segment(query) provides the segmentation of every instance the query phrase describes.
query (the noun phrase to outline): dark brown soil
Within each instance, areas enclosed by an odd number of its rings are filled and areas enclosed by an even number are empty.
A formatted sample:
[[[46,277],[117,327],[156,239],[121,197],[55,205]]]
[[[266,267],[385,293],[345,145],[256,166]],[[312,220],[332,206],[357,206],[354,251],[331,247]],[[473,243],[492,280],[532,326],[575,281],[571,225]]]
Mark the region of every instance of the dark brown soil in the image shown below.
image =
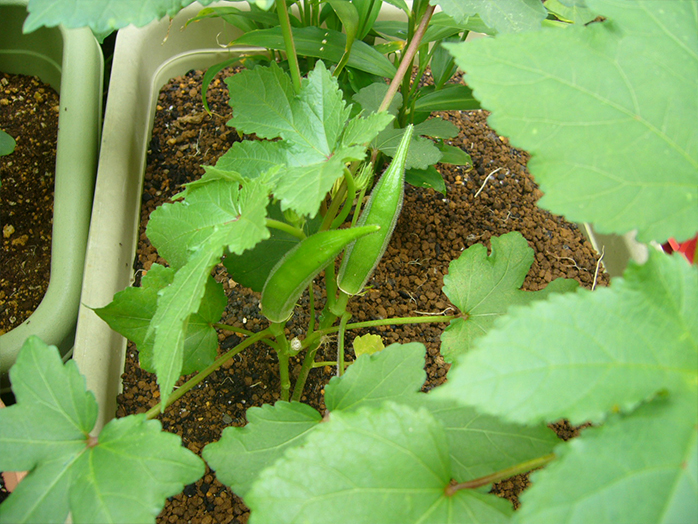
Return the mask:
[[[527,154],[509,147],[507,140],[497,136],[487,125],[485,111],[443,114],[463,130],[454,143],[471,154],[474,167],[439,166],[449,191],[446,197],[430,189],[407,188],[404,208],[390,247],[372,279],[370,291],[349,305],[357,320],[441,313],[452,307],[441,290],[449,262],[474,243],[489,244],[490,237],[520,230],[537,254],[523,287],[528,290],[538,290],[557,277],[575,278],[588,289],[593,286],[598,257],[577,226],[537,208],[535,204],[541,194],[526,170]],[[213,116],[204,114],[201,103],[198,71],[173,80],[161,90],[146,171],[141,232],[135,269],[147,271],[154,262],[163,263],[144,235],[148,217],[156,207],[181,189],[181,184],[199,177],[203,172],[199,165],[213,163],[237,137],[237,133],[225,125],[231,114],[221,75],[213,83],[209,95]],[[224,427],[245,425],[245,409],[279,399],[278,363],[272,350],[259,344],[238,355],[168,409],[161,417],[164,428],[181,436],[186,447],[199,454],[207,443],[218,440]],[[243,503],[208,471],[205,477],[169,501],[157,522],[246,523],[249,514]],[[448,367],[439,353],[440,335],[446,324],[374,329],[387,343],[422,341],[428,348],[426,391],[444,382]],[[145,411],[159,401],[155,378],[138,366],[137,349],[130,344],[117,416]],[[267,325],[258,315],[259,296],[230,280],[222,267],[215,272],[231,298],[222,322],[255,331]],[[334,372],[329,366],[312,370],[303,400],[323,411],[322,389]],[[527,476],[518,476],[496,485],[492,491],[518,505],[517,494],[528,485]],[[301,334],[308,320],[303,310],[288,323],[288,333]],[[221,353],[239,342],[237,335],[220,333]],[[317,360],[334,360],[333,342],[319,351]],[[563,438],[574,436],[575,429],[562,422],[554,427]],[[316,307],[322,307],[322,286],[316,284]],[[291,361],[292,379],[299,371],[300,361]],[[606,285],[609,277],[601,271],[596,285]],[[346,340],[348,348],[357,333],[349,333]]]
[[[0,157],[0,221],[2,225],[2,253],[0,257],[0,334],[10,331],[29,317],[40,303],[47,289],[50,275],[50,263],[55,162],[59,101],[58,94],[49,86],[41,83],[37,78],[1,73],[0,78],[0,127],[16,140],[16,149],[11,155]]]

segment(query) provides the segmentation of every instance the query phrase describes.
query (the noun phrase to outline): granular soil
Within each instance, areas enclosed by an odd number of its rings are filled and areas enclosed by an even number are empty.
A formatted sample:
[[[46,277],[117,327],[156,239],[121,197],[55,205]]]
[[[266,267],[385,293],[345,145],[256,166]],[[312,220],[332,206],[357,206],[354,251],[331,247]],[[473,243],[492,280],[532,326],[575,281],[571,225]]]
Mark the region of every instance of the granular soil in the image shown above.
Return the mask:
[[[0,156],[0,220],[2,231],[2,252],[0,256],[0,335],[18,326],[32,314],[43,298],[49,284],[53,206],[54,177],[59,105],[58,93],[35,77],[0,73],[0,128],[13,137],[17,143],[14,152],[7,156]]]
[[[587,289],[610,282],[602,267],[597,275],[599,257],[578,227],[535,206],[541,193],[526,169],[527,154],[511,147],[506,138],[498,136],[486,123],[486,111],[440,113],[461,129],[459,136],[449,142],[471,154],[473,166],[437,165],[445,180],[447,195],[425,188],[406,187],[404,207],[389,248],[371,280],[369,291],[349,304],[355,320],[447,313],[454,309],[441,290],[449,262],[474,243],[489,245],[491,237],[519,230],[535,251],[535,259],[522,288],[537,291],[558,277],[577,279]],[[154,262],[165,264],[144,234],[150,212],[181,190],[183,184],[204,174],[200,166],[213,164],[239,136],[226,123],[232,115],[223,78],[231,71],[224,71],[213,80],[207,97],[213,114],[205,114],[201,101],[201,71],[173,79],[160,92],[146,168],[139,244],[135,267],[137,271],[136,285]],[[246,409],[279,399],[278,362],[273,351],[260,343],[237,355],[174,404],[160,418],[165,430],[181,435],[184,445],[199,455],[207,443],[219,440],[225,426],[244,426]],[[169,499],[157,522],[161,523],[246,523],[250,513],[242,501],[208,471],[203,478]],[[425,392],[445,382],[448,366],[439,353],[440,335],[446,323],[411,326],[383,327],[347,334],[346,347],[350,348],[354,336],[367,332],[380,333],[385,343],[419,341],[427,346]],[[117,416],[144,412],[160,401],[156,378],[138,367],[138,349],[129,344]],[[253,331],[266,328],[266,321],[259,316],[259,295],[234,283],[220,265],[214,272],[230,298],[221,322]],[[324,412],[323,389],[334,373],[328,365],[311,371],[302,400]],[[520,475],[496,484],[492,491],[518,505],[518,495],[528,484],[527,475]],[[289,336],[301,335],[307,323],[307,296],[302,297],[299,311],[286,326]],[[237,335],[221,332],[219,338],[221,354],[241,341]],[[552,426],[562,439],[574,437],[579,430],[562,421]],[[317,360],[334,360],[335,340],[319,350]],[[323,307],[321,279],[315,284],[316,308]],[[297,357],[290,362],[292,381],[301,368]]]

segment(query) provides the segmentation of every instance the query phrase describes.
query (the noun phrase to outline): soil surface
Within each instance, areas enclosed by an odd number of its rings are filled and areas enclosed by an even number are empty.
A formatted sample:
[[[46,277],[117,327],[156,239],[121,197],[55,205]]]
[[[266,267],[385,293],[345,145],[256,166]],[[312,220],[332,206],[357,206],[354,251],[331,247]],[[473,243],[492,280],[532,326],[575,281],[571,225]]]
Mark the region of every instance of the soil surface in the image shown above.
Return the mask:
[[[20,324],[30,316],[42,300],[49,284],[55,162],[59,104],[58,94],[50,87],[34,77],[0,73],[0,127],[16,140],[16,148],[10,156],[0,156],[0,221],[2,229],[2,253],[0,257],[0,334],[7,332]]]
[[[438,166],[448,189],[446,196],[429,189],[407,187],[403,211],[387,252],[372,278],[370,291],[349,304],[355,320],[451,312],[453,306],[441,291],[448,264],[466,248],[478,242],[488,246],[491,237],[519,230],[535,251],[535,260],[522,288],[537,291],[557,277],[576,278],[582,286],[607,285],[609,278],[602,270],[596,275],[598,256],[577,226],[536,207],[540,192],[526,169],[527,153],[511,148],[506,138],[500,137],[487,126],[485,111],[442,113],[461,128],[461,134],[450,142],[466,150],[473,158],[473,167]],[[208,97],[213,114],[208,116],[202,109],[200,90],[201,72],[193,72],[172,80],[160,93],[146,170],[139,247],[136,261],[137,279],[156,262],[164,264],[146,238],[145,229],[151,211],[181,190],[182,184],[202,176],[202,164],[213,164],[239,135],[225,123],[232,117],[222,73],[212,82]],[[245,425],[245,409],[279,399],[278,363],[272,350],[259,344],[238,355],[168,409],[160,418],[165,429],[181,436],[186,447],[199,454],[207,443],[218,440],[224,427]],[[250,513],[240,499],[208,472],[202,479],[169,500],[157,522],[164,523],[245,523]],[[370,331],[381,335],[385,343],[419,341],[427,346],[425,392],[445,381],[448,366],[439,353],[440,334],[447,324],[377,328]],[[117,416],[146,411],[160,400],[155,377],[138,367],[138,350],[130,344]],[[230,297],[222,322],[254,331],[264,328],[267,322],[258,316],[259,295],[231,281],[222,265],[214,272]],[[334,370],[328,366],[311,371],[303,400],[322,412],[325,408],[322,393]],[[494,485],[493,492],[508,499],[517,507],[519,494],[528,484],[527,475],[520,475]],[[287,325],[288,334],[302,334],[308,319],[302,308]],[[562,421],[552,426],[563,440],[575,436],[579,430]],[[219,333],[221,354],[241,341],[235,334]],[[334,360],[334,341],[319,351],[316,360]],[[316,284],[316,307],[323,307],[323,286]],[[301,368],[297,358],[291,364],[292,380]],[[364,332],[348,333],[345,347],[350,348],[353,337]],[[350,361],[354,353],[348,348],[346,359]]]

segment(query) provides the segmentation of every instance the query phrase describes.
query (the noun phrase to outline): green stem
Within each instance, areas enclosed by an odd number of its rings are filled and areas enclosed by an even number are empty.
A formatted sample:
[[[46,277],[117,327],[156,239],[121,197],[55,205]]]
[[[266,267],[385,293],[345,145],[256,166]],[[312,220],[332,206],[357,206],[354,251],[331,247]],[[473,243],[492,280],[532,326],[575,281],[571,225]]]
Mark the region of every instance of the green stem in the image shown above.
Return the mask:
[[[341,318],[340,323],[338,335],[337,354],[338,354],[337,361],[337,376],[341,376],[344,372],[345,368],[344,359],[344,336],[347,322],[351,317],[351,313],[344,313]]]
[[[215,329],[219,329],[236,333],[241,334],[247,336],[251,336],[255,334],[254,332],[233,326],[228,325],[220,323],[216,323],[211,326]]]
[[[459,318],[464,318],[460,315],[440,316],[427,316],[415,317],[393,318],[376,320],[353,323],[348,324],[345,326],[347,330],[359,329],[372,327],[394,325],[418,324],[431,323],[446,323]],[[332,333],[338,331],[339,326],[333,326],[325,329],[317,330],[312,337],[305,338],[304,345],[310,346],[320,339],[324,336]]]
[[[271,335],[269,329],[265,329],[250,337],[217,359],[209,366],[190,379],[186,382],[169,396],[166,402],[165,408],[169,406],[198,384],[208,377],[212,373],[218,369],[226,362],[239,353],[251,345]],[[146,412],[146,419],[155,419],[161,412],[162,401]]]
[[[285,44],[286,52],[291,76],[296,93],[299,93],[301,89],[301,76],[295,47],[295,43],[292,34],[290,20],[286,3],[284,0],[275,1],[277,8],[277,12]]]
[[[445,495],[450,497],[460,490],[467,489],[476,489],[508,478],[515,475],[528,472],[546,465],[556,458],[554,452],[546,455],[530,460],[480,478],[453,485],[448,485],[445,489]]]
[[[303,241],[306,237],[305,233],[300,229],[289,224],[281,221],[269,218],[266,218],[266,223],[265,221],[267,227],[277,229],[285,232]]]
[[[279,373],[281,385],[280,398],[284,401],[288,401],[290,389],[289,362],[290,353],[288,340],[285,334],[283,323],[272,323],[269,328],[271,332],[274,336],[278,345],[277,352],[279,363]]]
[[[430,4],[426,9],[425,13],[420,22],[418,27],[405,52],[402,57],[396,73],[389,86],[389,88],[377,112],[386,111],[391,103],[411,65],[417,50],[426,31],[427,27],[435,8]]]
[[[306,344],[304,340],[304,346],[308,348],[298,377],[295,384],[291,401],[300,401],[302,394],[309,372],[313,367],[315,356],[322,340],[321,336],[317,337],[313,336],[313,340],[312,344]],[[337,317],[330,312],[326,306],[320,319],[319,331],[323,331],[333,324]]]
[[[356,194],[356,187],[354,177],[346,167],[344,171],[345,175],[344,179],[346,183],[346,196],[344,200],[344,206],[332,223],[330,227],[334,229],[342,225],[351,210]]]

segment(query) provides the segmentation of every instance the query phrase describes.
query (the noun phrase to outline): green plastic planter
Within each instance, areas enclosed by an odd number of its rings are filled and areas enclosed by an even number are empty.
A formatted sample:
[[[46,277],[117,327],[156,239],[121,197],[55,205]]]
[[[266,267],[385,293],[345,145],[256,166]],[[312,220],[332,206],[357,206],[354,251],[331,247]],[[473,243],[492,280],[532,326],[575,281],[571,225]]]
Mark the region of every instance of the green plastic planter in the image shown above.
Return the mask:
[[[40,305],[25,322],[0,337],[0,376],[3,390],[7,388],[6,373],[13,363],[27,336],[37,335],[46,342],[57,346],[65,356],[73,346],[81,291],[86,245],[89,227],[101,129],[101,109],[103,62],[101,50],[90,29],[66,30],[62,28],[45,28],[26,35],[21,32],[26,15],[26,0],[0,0],[0,71],[17,74],[36,75],[60,93],[59,127],[56,160],[53,225],[53,236],[51,248],[51,275],[48,289]]]

